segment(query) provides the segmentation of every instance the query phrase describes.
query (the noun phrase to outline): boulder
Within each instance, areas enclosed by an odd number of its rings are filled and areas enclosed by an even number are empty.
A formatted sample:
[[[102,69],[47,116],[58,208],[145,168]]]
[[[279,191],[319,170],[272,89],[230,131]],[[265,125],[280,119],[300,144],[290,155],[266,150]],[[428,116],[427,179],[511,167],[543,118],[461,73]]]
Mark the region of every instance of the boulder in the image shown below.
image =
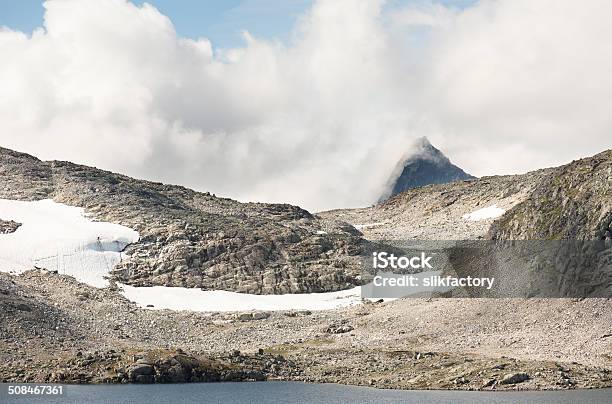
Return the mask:
[[[128,369],[128,376],[131,381],[137,383],[152,383],[154,380],[154,376],[153,376],[155,372],[154,367],[148,364],[135,364]]]
[[[530,378],[528,374],[523,372],[516,372],[518,373],[513,373],[507,374],[504,376],[500,382],[500,384],[515,384],[523,382],[527,380]]]
[[[253,320],[257,320],[266,319],[270,317],[270,313],[268,312],[257,312],[252,315]]]
[[[332,324],[326,329],[326,333],[331,334],[337,334],[346,333],[351,331],[355,329],[351,325],[347,324]]]
[[[241,321],[248,321],[253,320],[253,313],[241,313],[236,317]]]

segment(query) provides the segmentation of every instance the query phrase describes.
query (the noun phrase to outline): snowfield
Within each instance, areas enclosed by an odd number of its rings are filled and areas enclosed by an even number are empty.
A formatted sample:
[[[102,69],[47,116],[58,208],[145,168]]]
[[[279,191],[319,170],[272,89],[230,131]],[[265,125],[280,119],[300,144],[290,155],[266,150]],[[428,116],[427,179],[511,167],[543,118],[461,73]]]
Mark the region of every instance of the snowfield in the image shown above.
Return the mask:
[[[356,224],[352,226],[358,230],[363,230],[381,226],[385,225],[385,223],[383,222],[379,222],[377,223]]]
[[[360,287],[336,292],[303,294],[265,295],[246,294],[224,291],[204,291],[199,289],[189,288],[156,286],[152,287],[134,287],[126,285],[119,285],[124,289],[123,293],[125,297],[143,307],[153,305],[152,309],[163,309],[201,311],[220,311],[218,312],[261,310],[269,311],[280,310],[325,310],[348,306],[361,303],[361,296]]]
[[[22,224],[14,233],[0,235],[0,271],[12,273],[20,273],[35,267],[58,271],[58,273],[72,276],[80,281],[96,287],[104,287],[109,283],[104,277],[123,259],[121,251],[129,244],[137,241],[139,237],[137,232],[127,227],[109,223],[92,221],[85,216],[83,209],[58,203],[51,200],[29,201],[17,201],[0,199],[0,219],[12,220]]]
[[[506,211],[502,208],[498,208],[496,205],[492,205],[492,206],[480,209],[475,211],[468,214],[463,215],[462,218],[468,220],[473,221],[477,221],[494,218],[497,218],[503,215]]]

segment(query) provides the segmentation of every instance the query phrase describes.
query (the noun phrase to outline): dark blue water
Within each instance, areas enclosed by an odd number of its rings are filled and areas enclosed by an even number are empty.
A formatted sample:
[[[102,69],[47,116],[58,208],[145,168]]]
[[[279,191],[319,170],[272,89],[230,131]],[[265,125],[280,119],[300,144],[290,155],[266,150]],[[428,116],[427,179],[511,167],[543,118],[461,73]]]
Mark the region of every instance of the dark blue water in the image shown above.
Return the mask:
[[[148,404],[167,403],[173,404],[192,403],[255,403],[259,404],[300,403],[433,403],[452,404],[456,403],[485,404],[549,404],[601,404],[612,404],[612,389],[592,390],[521,392],[491,392],[382,390],[364,387],[345,386],[332,384],[309,384],[298,382],[260,382],[256,383],[227,383],[147,385],[65,385],[66,393],[63,397],[8,397],[6,385],[2,386],[0,403],[61,403],[65,404],[104,403],[144,403]]]

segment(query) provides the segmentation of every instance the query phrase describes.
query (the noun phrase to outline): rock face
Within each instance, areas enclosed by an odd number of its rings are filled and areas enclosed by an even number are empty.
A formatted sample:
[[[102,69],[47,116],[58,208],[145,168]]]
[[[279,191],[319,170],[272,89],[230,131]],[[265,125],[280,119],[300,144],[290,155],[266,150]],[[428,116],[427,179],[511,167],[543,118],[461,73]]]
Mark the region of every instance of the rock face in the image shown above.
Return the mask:
[[[539,186],[535,187],[529,198],[509,211],[494,224],[489,233],[491,239],[566,239],[595,240],[612,239],[612,149],[591,157],[579,160],[552,170],[542,180]]]
[[[20,200],[35,200],[51,198],[58,202],[80,207],[97,219],[128,226],[140,232],[141,240],[126,249],[131,258],[122,262],[113,273],[114,280],[137,286],[162,285],[224,290],[262,294],[321,292],[345,289],[359,284],[360,268],[357,256],[361,251],[364,241],[358,231],[345,223],[319,218],[298,207],[285,204],[243,203],[177,186],[138,180],[94,168],[58,161],[44,162],[26,154],[0,148],[0,198]]]
[[[523,202],[519,203],[494,223],[489,231],[489,238],[496,240],[565,240],[548,246],[548,251],[542,256],[549,257],[546,261],[555,263],[556,271],[549,271],[548,280],[550,285],[555,285],[560,296],[583,297],[609,297],[612,292],[612,151],[609,150],[591,157],[579,160],[552,170]],[[535,262],[530,270],[531,274],[538,274],[541,270]],[[530,248],[535,248],[531,242],[520,249],[526,252]]]
[[[439,150],[430,144],[427,138],[424,137],[417,140],[415,144],[415,153],[407,159],[401,163],[401,172],[396,179],[397,169],[394,176],[392,185],[389,192],[381,198],[383,200],[407,190],[433,184],[441,184],[458,181],[473,179],[475,178],[450,162],[450,160]]]

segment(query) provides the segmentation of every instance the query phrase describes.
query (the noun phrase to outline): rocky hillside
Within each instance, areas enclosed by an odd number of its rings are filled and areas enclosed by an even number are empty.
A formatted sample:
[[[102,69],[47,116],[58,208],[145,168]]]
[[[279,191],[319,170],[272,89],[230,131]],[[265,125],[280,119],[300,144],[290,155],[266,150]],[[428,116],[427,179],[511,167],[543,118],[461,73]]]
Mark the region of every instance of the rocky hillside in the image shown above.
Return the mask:
[[[441,184],[464,180],[475,179],[475,177],[471,176],[455,165],[439,150],[432,145],[427,138],[424,137],[417,140],[414,146],[415,152],[402,163],[395,172],[393,176],[389,194],[383,195],[382,200],[410,189],[432,184]]]
[[[578,240],[569,242],[548,243],[545,253],[539,245],[540,252],[534,253],[529,251],[536,248],[533,242],[522,245],[513,255],[532,257],[536,254],[550,263],[547,278],[541,279],[542,268],[536,263],[526,267],[524,274],[520,279],[524,285],[526,279],[540,279],[539,284],[533,281],[528,286],[533,290],[551,290],[558,294],[577,297],[590,296],[610,297],[612,293],[612,150],[594,156],[576,161],[552,170],[524,201],[516,205],[492,225],[488,237],[495,240]]]
[[[323,212],[319,216],[345,221],[355,226],[362,231],[367,239],[422,239],[433,240],[466,239],[544,240],[567,239],[592,240],[612,239],[612,149],[591,157],[579,160],[563,166],[538,170],[520,175],[482,177],[475,180],[425,186],[407,190],[375,206],[359,209],[345,209]],[[501,217],[474,221],[466,220],[463,216],[471,212],[494,205],[506,211]]]
[[[493,241],[480,243],[453,252],[453,269],[463,276],[496,277],[499,289],[492,290],[492,296],[588,297],[610,297],[612,289],[612,150],[559,167],[536,171],[522,175],[485,177],[477,180],[429,186],[408,190],[379,205],[370,208],[324,212],[322,216],[345,221],[360,229],[369,240],[462,240],[489,239]],[[492,208],[501,209],[501,217],[487,217],[477,220],[470,220],[471,213]],[[503,240],[531,240],[507,244]]]
[[[502,209],[507,210],[527,199],[531,193],[543,180],[548,174],[549,168],[522,175],[497,176],[485,177],[475,180],[432,185],[407,190],[375,206],[358,209],[342,209],[319,213],[322,217],[344,221],[353,225],[361,231],[368,240],[456,240],[485,238],[494,218],[475,221],[465,220],[463,216],[477,210],[495,205]]]
[[[612,239],[612,149],[588,158],[578,160],[550,171],[539,186],[535,187],[527,199],[513,208],[495,223],[489,234],[492,239],[574,239],[589,240]]]
[[[298,207],[284,204],[242,203],[177,186],[138,180],[94,168],[59,161],[43,162],[29,155],[0,148],[0,198],[19,200],[36,200],[50,198],[62,203],[83,208],[96,219],[128,226],[138,231],[141,237],[139,242],[129,246],[127,252],[132,258],[121,263],[113,275],[115,280],[135,286],[163,285],[216,289],[263,294],[319,292],[343,289],[358,284],[360,271],[357,256],[361,251],[363,240],[353,227],[330,219],[321,219]]]

